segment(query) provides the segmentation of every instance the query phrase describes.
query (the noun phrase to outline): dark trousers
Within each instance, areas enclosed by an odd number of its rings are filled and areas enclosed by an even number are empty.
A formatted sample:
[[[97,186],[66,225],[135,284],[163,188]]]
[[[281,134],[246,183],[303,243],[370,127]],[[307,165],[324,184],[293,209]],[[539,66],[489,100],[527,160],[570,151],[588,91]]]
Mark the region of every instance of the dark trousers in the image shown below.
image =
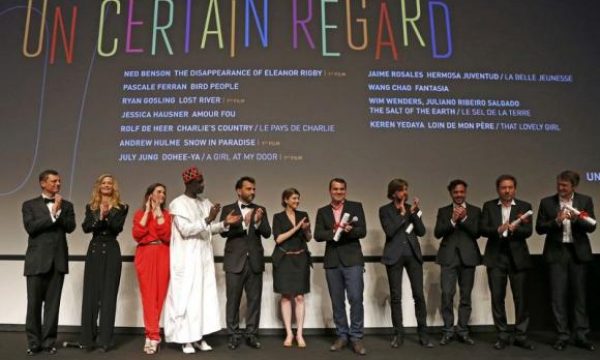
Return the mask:
[[[28,343],[28,348],[33,349],[46,348],[54,346],[56,342],[59,313],[60,302],[64,277],[64,274],[57,271],[53,268],[48,272],[43,274],[26,276],[27,294],[27,308],[25,329]],[[43,309],[43,325],[42,322],[42,307]]]
[[[466,266],[462,264],[459,257],[455,255],[455,259],[451,265],[441,265],[441,286],[442,294],[441,313],[444,321],[443,332],[450,335],[454,333],[454,299],[456,292],[456,287],[458,282],[460,297],[458,311],[458,319],[456,331],[459,335],[463,336],[468,335],[468,323],[472,312],[471,301],[471,295],[474,283],[475,273],[475,266]]]
[[[560,340],[567,340],[570,338],[569,321],[569,313],[568,304],[572,305],[572,324],[573,334],[576,339],[582,341],[586,341],[589,330],[589,322],[586,304],[586,274],[587,276],[586,264],[578,262],[574,253],[574,249],[572,245],[565,245],[568,253],[568,258],[563,262],[549,264],[549,270],[551,293],[551,302],[555,325]]]
[[[495,326],[498,334],[498,338],[503,340],[508,341],[510,337],[508,329],[505,306],[505,302],[507,282],[509,279],[512,292],[515,311],[515,338],[520,341],[527,339],[527,330],[529,323],[529,312],[525,296],[526,276],[526,271],[520,271],[516,270],[513,264],[508,264],[502,267],[487,268],[488,281],[491,293],[492,313]]]
[[[120,248],[116,240],[106,242],[93,240],[89,246],[86,258],[84,276],[80,343],[85,346],[90,347],[98,346],[107,347],[111,346],[116,313],[116,306],[122,266]]]
[[[253,272],[251,268],[248,260],[247,260],[241,273],[226,272],[226,322],[228,335],[240,335],[241,333],[239,326],[239,309],[243,292],[245,289],[247,303],[246,322],[246,326],[245,333],[247,336],[252,335],[256,336],[258,333],[260,317],[263,276],[262,272],[258,273]]]
[[[426,324],[427,313],[426,304],[423,289],[423,271],[422,264],[413,256],[402,256],[396,264],[386,266],[390,291],[390,297],[392,322],[396,335],[403,335],[404,331],[403,323],[402,304],[402,288],[403,270],[406,269],[410,281],[414,303],[417,322],[417,329],[419,336],[427,336],[427,322]]]
[[[329,268],[326,269],[326,278],[332,305],[333,315],[333,319],[336,326],[336,333],[338,337],[348,340],[355,341],[363,338],[364,332],[364,315],[363,300],[364,282],[363,278],[364,268],[361,264],[356,266]],[[348,321],[346,313],[346,295],[350,306],[350,328],[348,325]]]

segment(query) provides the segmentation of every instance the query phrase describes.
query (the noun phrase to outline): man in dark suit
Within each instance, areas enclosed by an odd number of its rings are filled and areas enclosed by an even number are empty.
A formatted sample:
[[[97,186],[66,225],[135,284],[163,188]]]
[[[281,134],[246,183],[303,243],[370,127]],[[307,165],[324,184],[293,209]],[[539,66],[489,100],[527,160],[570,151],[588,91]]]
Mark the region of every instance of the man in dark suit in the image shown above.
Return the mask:
[[[546,235],[543,253],[544,259],[548,263],[550,277],[552,310],[558,335],[558,339],[553,346],[556,350],[564,350],[570,338],[568,309],[567,304],[571,298],[573,314],[572,322],[575,344],[591,351],[595,350],[595,345],[586,338],[589,331],[589,322],[586,305],[586,285],[587,263],[593,259],[588,233],[594,232],[596,227],[585,220],[586,216],[595,219],[592,199],[588,196],[574,192],[580,180],[579,174],[572,171],[563,171],[557,177],[557,194],[541,199],[536,225],[536,231],[541,235]],[[569,207],[579,211],[580,215],[575,214]]]
[[[461,179],[451,180],[447,188],[452,199],[452,204],[439,209],[434,232],[436,238],[442,239],[438,252],[436,261],[441,267],[441,280],[442,298],[441,311],[444,323],[442,339],[439,344],[446,345],[454,339],[454,311],[453,302],[456,291],[457,281],[460,289],[460,299],[458,312],[457,335],[459,341],[474,346],[474,341],[469,334],[468,324],[471,313],[471,293],[474,285],[475,269],[477,265],[481,264],[481,256],[477,241],[479,237],[479,223],[481,215],[480,208],[466,203],[467,183]]]
[[[59,194],[61,182],[59,174],[54,170],[45,170],[39,176],[39,183],[42,190],[41,196],[24,202],[22,206],[23,223],[28,235],[28,245],[25,257],[24,271],[27,281],[27,298],[26,331],[28,342],[27,355],[32,355],[43,350],[50,354],[56,354],[55,344],[57,333],[59,311],[64,275],[68,273],[68,249],[66,241],[66,234],[72,232],[76,226],[73,205],[62,198]]]
[[[318,242],[326,242],[324,265],[329,292],[332,304],[333,317],[336,328],[337,338],[330,348],[331,351],[338,351],[345,347],[350,341],[355,352],[361,355],[367,354],[362,340],[364,333],[364,317],[363,300],[364,282],[363,278],[364,266],[364,261],[359,239],[366,237],[366,224],[362,203],[346,200],[346,180],[339,178],[333,178],[328,185],[331,198],[331,203],[317,210],[314,238]],[[346,314],[345,304],[346,294],[350,305],[350,328]],[[348,221],[343,221],[344,214],[349,214]],[[339,228],[341,234],[338,239],[335,235]]]
[[[247,344],[254,348],[259,349],[261,344],[258,338],[258,333],[261,307],[262,279],[264,268],[264,251],[261,240],[262,237],[267,238],[272,234],[265,208],[252,203],[255,197],[256,183],[253,178],[245,176],[239,179],[235,186],[239,201],[223,207],[221,214],[221,221],[225,220],[228,214],[241,215],[241,221],[230,225],[227,230],[221,234],[226,240],[224,255],[224,269],[226,273],[226,315],[227,331],[229,335],[228,347],[233,350],[239,346],[241,339],[241,331],[239,327],[239,310],[242,293],[245,289],[247,302],[246,324],[245,335]]]
[[[427,312],[423,286],[423,259],[419,242],[417,236],[424,236],[426,231],[421,216],[421,212],[418,207],[419,203],[418,197],[414,199],[412,205],[408,203],[408,183],[401,179],[393,179],[388,185],[387,197],[392,201],[379,209],[379,216],[382,227],[386,236],[386,240],[383,252],[382,261],[386,266],[390,291],[390,302],[394,335],[390,344],[394,349],[403,344],[404,335],[402,305],[402,282],[404,269],[406,269],[410,281],[414,303],[417,322],[417,330],[420,344],[427,348],[433,348],[432,344],[427,333]]]
[[[525,295],[526,279],[527,270],[533,266],[526,241],[533,231],[531,218],[524,215],[532,209],[530,204],[515,198],[517,183],[516,179],[511,175],[500,175],[496,181],[496,188],[499,198],[486,202],[483,206],[480,227],[481,235],[488,238],[483,261],[487,268],[488,280],[491,294],[493,319],[498,335],[494,348],[498,350],[503,349],[510,344],[510,336],[508,330],[505,307],[505,300],[507,280],[510,280],[516,316],[514,345],[530,350],[535,348],[527,338],[527,330],[529,323],[529,314]],[[519,223],[514,222],[521,218]]]

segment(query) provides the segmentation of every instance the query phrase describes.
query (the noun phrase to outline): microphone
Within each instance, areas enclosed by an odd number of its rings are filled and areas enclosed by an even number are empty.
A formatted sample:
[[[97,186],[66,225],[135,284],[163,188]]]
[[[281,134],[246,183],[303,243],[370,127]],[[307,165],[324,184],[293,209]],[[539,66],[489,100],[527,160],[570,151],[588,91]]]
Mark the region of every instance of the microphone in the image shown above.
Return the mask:
[[[346,224],[350,224],[358,221],[358,216],[354,216],[350,221],[350,214],[348,213],[344,213],[341,220],[339,225],[338,226],[334,235],[333,240],[337,242],[340,238],[342,234],[343,229]]]

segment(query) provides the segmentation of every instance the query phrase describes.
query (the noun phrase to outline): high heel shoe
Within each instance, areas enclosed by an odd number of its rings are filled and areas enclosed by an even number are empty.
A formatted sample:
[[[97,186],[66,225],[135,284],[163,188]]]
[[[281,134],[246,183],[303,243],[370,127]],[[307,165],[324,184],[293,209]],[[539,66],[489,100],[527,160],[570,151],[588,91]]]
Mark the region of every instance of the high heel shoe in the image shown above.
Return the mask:
[[[303,337],[296,337],[297,344],[299,348],[306,348],[307,346],[305,341]]]

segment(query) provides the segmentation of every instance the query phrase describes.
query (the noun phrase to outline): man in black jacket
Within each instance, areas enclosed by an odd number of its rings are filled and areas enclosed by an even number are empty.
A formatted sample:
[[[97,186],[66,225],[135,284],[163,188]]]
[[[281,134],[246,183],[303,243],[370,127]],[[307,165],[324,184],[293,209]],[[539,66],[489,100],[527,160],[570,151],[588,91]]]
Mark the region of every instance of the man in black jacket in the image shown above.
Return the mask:
[[[241,340],[241,332],[239,328],[239,310],[242,293],[246,290],[247,307],[245,337],[248,345],[257,349],[261,347],[258,335],[261,305],[262,285],[262,278],[264,270],[264,250],[262,244],[262,238],[268,238],[271,234],[271,230],[268,220],[266,209],[253,203],[256,191],[255,180],[250,177],[246,176],[239,179],[235,186],[238,197],[238,201],[222,208],[220,221],[224,221],[230,213],[241,216],[241,221],[230,225],[227,231],[221,234],[226,240],[224,255],[224,269],[226,273],[226,317],[227,331],[229,335],[228,347],[232,350],[237,348]]]
[[[541,199],[536,225],[536,231],[541,235],[546,235],[543,253],[544,259],[548,264],[550,277],[552,312],[554,317],[558,338],[553,347],[557,350],[564,350],[570,338],[569,323],[569,313],[567,306],[570,296],[573,310],[572,326],[576,345],[591,351],[595,350],[595,345],[588,340],[589,324],[586,303],[586,283],[587,265],[593,258],[588,233],[595,231],[596,225],[585,220],[586,216],[595,219],[592,199],[588,196],[576,193],[575,189],[579,183],[580,175],[572,171],[563,171],[557,177],[557,194]],[[576,209],[581,214],[577,215],[572,209]]]
[[[442,339],[439,344],[446,345],[454,339],[454,311],[453,302],[456,291],[457,281],[460,289],[460,300],[459,304],[457,330],[458,340],[469,345],[473,345],[474,341],[469,335],[468,323],[471,315],[471,293],[474,285],[475,269],[481,262],[481,256],[477,241],[479,237],[479,224],[481,213],[480,208],[466,203],[467,183],[459,178],[450,182],[447,188],[452,199],[452,204],[439,209],[434,232],[436,238],[442,239],[438,252],[436,261],[441,267],[441,278],[442,298],[441,311],[444,323]]]
[[[50,354],[56,353],[55,343],[57,334],[59,311],[64,275],[68,273],[68,249],[65,235],[72,232],[76,228],[73,206],[59,194],[61,183],[60,175],[54,170],[45,170],[39,176],[39,183],[42,190],[42,195],[23,203],[22,210],[24,227],[28,234],[28,245],[25,257],[24,274],[27,280],[27,300],[26,331],[28,342],[27,355],[32,355],[43,350]]]
[[[366,350],[362,341],[364,330],[364,317],[363,300],[364,282],[363,278],[364,266],[364,261],[359,239],[366,237],[366,225],[362,203],[346,200],[346,181],[339,178],[333,178],[329,184],[331,202],[317,211],[314,237],[316,241],[326,242],[324,265],[333,311],[333,316],[336,327],[337,338],[330,348],[331,351],[339,351],[351,341],[354,352],[361,355],[366,355]],[[346,294],[350,305],[350,328],[348,324],[345,307]],[[335,234],[339,230],[341,235],[337,240]],[[344,214],[348,214],[348,220],[343,221]]]
[[[484,204],[480,224],[481,235],[488,238],[483,261],[487,268],[488,282],[490,288],[492,304],[492,314],[498,337],[494,345],[494,349],[501,350],[510,344],[510,337],[506,318],[505,301],[507,282],[509,279],[515,308],[515,345],[531,351],[535,348],[527,338],[527,330],[529,323],[529,313],[525,294],[527,270],[533,266],[526,240],[533,232],[531,217],[525,216],[532,209],[530,204],[515,198],[517,182],[513,175],[500,175],[496,181],[496,189],[499,197]],[[518,219],[523,219],[518,223],[514,223]]]
[[[404,333],[402,307],[402,282],[404,269],[406,269],[410,282],[414,303],[419,343],[426,348],[433,348],[432,344],[427,333],[427,312],[423,286],[423,259],[418,237],[424,236],[426,231],[421,216],[418,197],[414,199],[412,204],[408,204],[408,183],[402,179],[392,179],[388,185],[387,197],[391,202],[379,208],[379,218],[386,237],[382,258],[382,262],[386,267],[390,292],[390,301],[392,320],[394,332],[390,345],[395,349],[404,343]]]

